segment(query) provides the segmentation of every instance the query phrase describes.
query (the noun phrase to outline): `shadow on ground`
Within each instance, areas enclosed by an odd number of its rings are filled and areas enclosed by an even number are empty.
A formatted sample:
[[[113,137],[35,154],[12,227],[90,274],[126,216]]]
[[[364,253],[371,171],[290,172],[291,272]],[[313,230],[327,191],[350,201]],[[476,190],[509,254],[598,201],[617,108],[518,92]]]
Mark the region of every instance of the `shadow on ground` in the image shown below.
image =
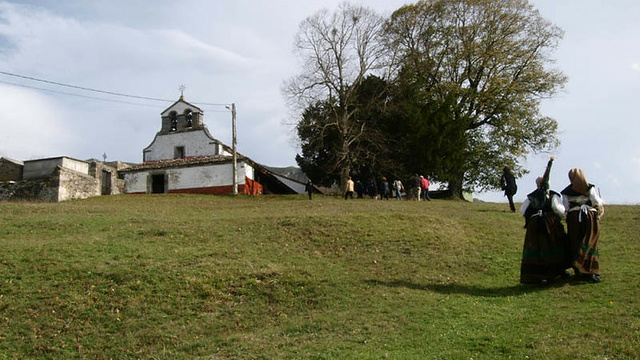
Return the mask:
[[[382,281],[373,279],[363,281],[371,286],[382,286],[418,290],[429,291],[447,295],[454,294],[459,294],[482,297],[503,297],[516,296],[545,290],[550,288],[561,287],[567,284],[576,285],[586,284],[586,282],[578,280],[573,278],[566,278],[556,279],[548,285],[526,284],[515,284],[511,286],[493,287],[484,287],[480,286],[456,283],[418,283],[413,281],[399,280]]]

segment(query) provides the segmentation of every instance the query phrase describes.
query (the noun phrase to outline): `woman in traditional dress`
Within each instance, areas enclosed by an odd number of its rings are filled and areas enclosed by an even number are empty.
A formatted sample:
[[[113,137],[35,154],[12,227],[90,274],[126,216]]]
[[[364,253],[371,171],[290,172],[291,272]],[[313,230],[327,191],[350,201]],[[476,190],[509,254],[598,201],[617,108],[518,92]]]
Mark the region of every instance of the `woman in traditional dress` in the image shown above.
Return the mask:
[[[567,212],[566,218],[569,243],[569,249],[573,267],[576,274],[592,282],[600,282],[599,269],[599,255],[598,248],[600,228],[600,219],[604,213],[604,202],[597,193],[594,185],[588,183],[583,171],[578,168],[574,168],[569,171],[570,185],[562,190],[563,202]]]
[[[549,189],[549,174],[553,159],[552,157],[547,166],[544,176],[536,179],[537,189],[529,194],[521,206],[521,212],[525,218],[525,224],[526,232],[521,263],[520,282],[525,283],[547,284],[550,280],[559,275],[568,275],[566,270],[569,266],[567,259],[567,237],[561,221],[565,211],[560,194]]]

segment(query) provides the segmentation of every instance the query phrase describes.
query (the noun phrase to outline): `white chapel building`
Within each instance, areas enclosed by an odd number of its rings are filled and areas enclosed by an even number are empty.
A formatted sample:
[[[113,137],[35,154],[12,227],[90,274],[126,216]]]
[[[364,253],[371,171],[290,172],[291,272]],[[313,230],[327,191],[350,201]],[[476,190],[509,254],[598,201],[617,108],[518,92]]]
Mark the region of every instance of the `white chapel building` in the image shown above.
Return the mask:
[[[182,95],[179,100],[161,113],[161,128],[149,146],[143,150],[143,162],[118,171],[125,182],[125,192],[129,194],[172,193],[231,194],[233,190],[233,158],[232,149],[214,138],[208,130],[203,121],[203,111],[195,105],[188,103]],[[242,155],[237,153],[236,174],[238,193],[251,195],[268,194],[293,194],[298,193],[278,176],[259,164]]]

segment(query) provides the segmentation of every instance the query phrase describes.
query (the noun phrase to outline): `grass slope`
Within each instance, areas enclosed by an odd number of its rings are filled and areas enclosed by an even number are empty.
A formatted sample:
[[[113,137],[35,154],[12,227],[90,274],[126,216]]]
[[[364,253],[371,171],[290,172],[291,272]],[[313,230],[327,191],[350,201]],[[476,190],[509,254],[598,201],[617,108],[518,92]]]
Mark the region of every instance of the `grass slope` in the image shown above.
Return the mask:
[[[519,266],[524,233],[522,217],[507,212],[507,205],[434,200],[430,202],[356,200],[346,201],[331,197],[281,196],[240,197],[181,195],[107,196],[61,203],[0,203],[0,359],[29,358],[268,359],[637,359],[640,355],[640,291],[637,285],[640,221],[640,206],[609,206],[602,222],[601,261],[603,284],[588,284],[569,279],[544,287],[519,285]]]

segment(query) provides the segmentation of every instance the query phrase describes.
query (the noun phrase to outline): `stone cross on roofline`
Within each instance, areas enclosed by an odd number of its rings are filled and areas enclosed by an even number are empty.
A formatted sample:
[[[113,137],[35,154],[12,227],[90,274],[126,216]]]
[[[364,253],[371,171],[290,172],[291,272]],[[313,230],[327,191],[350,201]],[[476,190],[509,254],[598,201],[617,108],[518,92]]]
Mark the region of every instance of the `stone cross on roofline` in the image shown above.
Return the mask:
[[[186,88],[187,87],[183,84],[181,84],[178,89],[179,89],[180,93],[181,93],[180,97],[181,98],[179,99],[184,101],[184,92]]]

